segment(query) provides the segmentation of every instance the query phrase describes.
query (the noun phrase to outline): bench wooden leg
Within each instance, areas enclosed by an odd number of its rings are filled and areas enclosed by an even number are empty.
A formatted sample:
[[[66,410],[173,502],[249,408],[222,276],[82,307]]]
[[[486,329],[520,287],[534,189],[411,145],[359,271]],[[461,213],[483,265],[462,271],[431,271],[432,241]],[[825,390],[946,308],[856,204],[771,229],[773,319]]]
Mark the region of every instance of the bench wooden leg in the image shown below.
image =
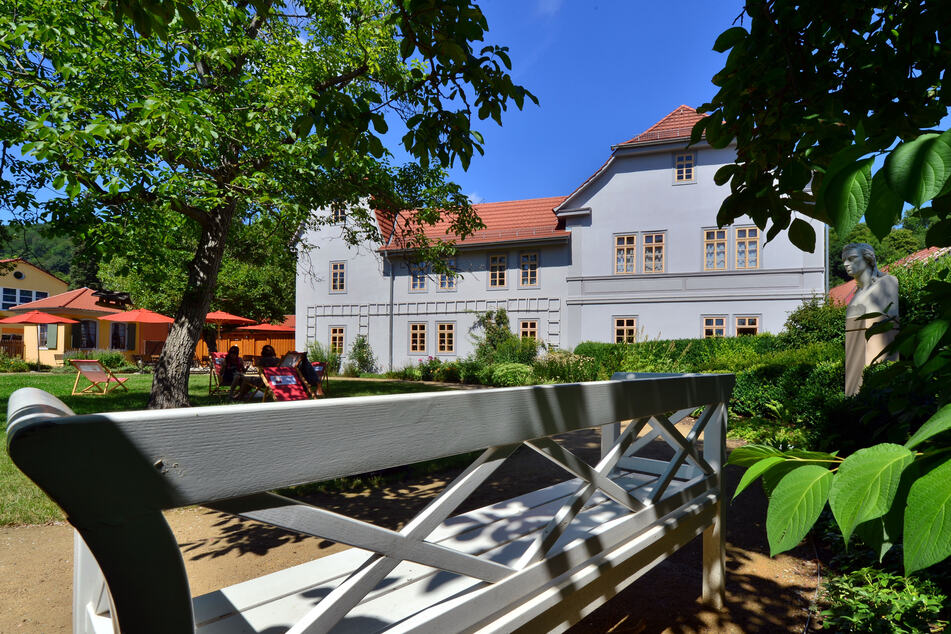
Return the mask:
[[[703,561],[702,602],[707,606],[716,610],[723,609],[725,602],[725,550],[724,519],[724,504],[722,498],[717,504],[714,521],[703,533]]]

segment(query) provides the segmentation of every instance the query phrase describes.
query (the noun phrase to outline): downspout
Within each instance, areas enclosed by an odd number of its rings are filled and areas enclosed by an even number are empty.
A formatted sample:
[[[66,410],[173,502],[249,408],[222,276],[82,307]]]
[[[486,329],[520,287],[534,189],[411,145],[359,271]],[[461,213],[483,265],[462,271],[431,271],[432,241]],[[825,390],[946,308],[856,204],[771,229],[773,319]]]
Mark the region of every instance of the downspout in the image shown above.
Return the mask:
[[[394,345],[393,341],[394,335],[394,295],[395,279],[393,266],[389,258],[389,254],[384,251],[384,257],[389,269],[389,276],[390,280],[389,289],[388,322],[389,329],[388,348],[388,371],[393,372]]]
[[[830,277],[829,264],[830,260],[829,255],[829,238],[830,236],[828,224],[824,224],[824,275],[825,297],[827,299],[830,289]]]

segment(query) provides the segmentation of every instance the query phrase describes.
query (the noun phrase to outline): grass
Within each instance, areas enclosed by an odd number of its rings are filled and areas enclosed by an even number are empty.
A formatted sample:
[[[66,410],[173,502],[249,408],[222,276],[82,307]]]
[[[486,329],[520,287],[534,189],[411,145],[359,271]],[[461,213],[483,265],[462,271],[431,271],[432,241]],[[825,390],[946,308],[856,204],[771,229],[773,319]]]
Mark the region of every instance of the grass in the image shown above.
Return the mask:
[[[5,449],[0,454],[0,526],[26,524],[41,524],[64,520],[63,512],[44,493],[16,468],[6,451],[7,404],[11,394],[21,387],[34,387],[47,391],[61,400],[77,414],[84,414],[145,409],[147,403],[153,376],[144,374],[128,375],[128,392],[121,390],[113,391],[104,396],[91,395],[75,396],[70,395],[75,378],[75,374],[44,374],[17,373],[13,374],[0,374],[0,441]],[[328,396],[332,398],[446,390],[438,386],[395,381],[335,381],[331,380]],[[229,402],[221,397],[208,395],[208,375],[194,375],[189,380],[189,396],[193,406],[218,405]]]

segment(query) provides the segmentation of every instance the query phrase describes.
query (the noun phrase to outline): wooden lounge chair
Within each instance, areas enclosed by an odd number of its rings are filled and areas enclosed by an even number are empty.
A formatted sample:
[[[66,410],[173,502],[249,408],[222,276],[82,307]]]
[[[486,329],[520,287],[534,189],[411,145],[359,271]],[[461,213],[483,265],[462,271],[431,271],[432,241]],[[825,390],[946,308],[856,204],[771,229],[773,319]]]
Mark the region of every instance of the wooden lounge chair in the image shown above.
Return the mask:
[[[312,392],[315,398],[326,395],[327,387],[326,364],[322,362],[311,362],[313,367],[318,376],[318,382],[315,384],[310,384],[309,388]],[[294,351],[290,351],[284,354],[278,367],[290,367],[297,368],[302,377],[307,376],[301,370],[301,363],[305,357],[304,353]]]
[[[119,386],[128,391],[128,389],[124,384],[128,379],[127,377],[121,378],[117,377],[97,360],[91,360],[69,359],[70,363],[76,368],[77,374],[71,394],[105,394]],[[91,384],[81,390],[77,390],[80,377],[86,378]]]
[[[326,369],[326,363],[320,361],[316,361],[311,363],[314,369],[320,378],[316,385],[312,385],[311,388],[315,396],[315,398],[325,396],[329,391],[329,381]]]
[[[230,385],[222,385],[221,380],[222,370],[223,372],[225,358],[228,354],[221,352],[214,352],[210,354],[209,391],[209,395],[215,395],[230,389]]]
[[[264,388],[264,401],[294,401],[311,399],[312,395],[307,383],[295,367],[258,367]]]

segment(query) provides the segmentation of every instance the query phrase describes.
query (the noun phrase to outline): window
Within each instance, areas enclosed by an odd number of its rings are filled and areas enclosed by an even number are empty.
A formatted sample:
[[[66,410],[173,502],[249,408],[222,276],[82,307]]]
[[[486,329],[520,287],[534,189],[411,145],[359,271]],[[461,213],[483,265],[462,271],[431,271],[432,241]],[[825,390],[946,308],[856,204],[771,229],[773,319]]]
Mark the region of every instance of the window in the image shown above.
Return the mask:
[[[758,253],[758,228],[736,228],[736,269],[752,269],[759,268]]]
[[[519,336],[523,339],[527,338],[538,339],[538,320],[521,320],[519,328]]]
[[[439,281],[439,290],[443,291],[456,290],[456,277],[446,274],[440,274]],[[446,267],[455,272],[455,260],[453,259],[446,260]]]
[[[615,343],[635,343],[637,334],[637,319],[633,317],[614,318],[615,339]]]
[[[331,262],[331,292],[346,292],[346,262]]]
[[[47,292],[39,291],[35,291],[34,294],[34,301],[35,301],[48,297],[48,293]]]
[[[648,233],[644,235],[644,273],[664,273],[664,233]]]
[[[725,324],[726,318],[722,316],[715,316],[713,317],[704,317],[703,322],[704,326],[703,331],[704,338],[719,337],[725,337]]]
[[[630,234],[615,236],[615,274],[635,273],[636,251],[636,234]]]
[[[98,320],[81,320],[79,324],[73,326],[74,336],[74,348],[87,349],[93,349],[98,347]]]
[[[424,292],[426,289],[426,279],[427,277],[425,267],[418,265],[410,265],[410,292]]]
[[[755,335],[759,333],[759,318],[757,317],[743,316],[745,317],[736,317],[736,329],[735,331],[737,336],[746,335]]]
[[[110,346],[113,349],[123,350],[127,348],[127,328],[125,323],[111,323]]]
[[[410,323],[410,353],[426,353],[426,323]]]
[[[454,323],[437,323],[437,330],[438,339],[437,346],[437,352],[444,354],[451,354],[455,352],[454,343]],[[423,337],[425,340],[425,333]]]
[[[2,291],[2,304],[0,304],[0,308],[5,310],[17,305],[17,289],[4,287]]]
[[[341,325],[336,327],[330,327],[330,351],[339,354],[343,354],[345,343],[345,329]]]
[[[505,255],[492,255],[489,259],[489,286],[493,288],[506,287],[506,273],[507,259]]]
[[[680,153],[675,155],[675,182],[679,183],[688,182],[693,182],[695,179],[695,154],[691,152],[689,153]]]
[[[726,269],[727,240],[726,230],[704,230],[704,270],[721,270]]]
[[[538,252],[532,252],[530,253],[522,253],[520,257],[521,276],[520,285],[524,287],[533,287],[538,286]]]
[[[347,215],[346,210],[342,209],[333,209],[331,212],[331,218],[334,223],[340,223],[345,221]]]
[[[39,336],[38,346],[41,348],[48,348],[50,325],[54,331],[58,327],[54,324],[38,324],[38,338]]]

